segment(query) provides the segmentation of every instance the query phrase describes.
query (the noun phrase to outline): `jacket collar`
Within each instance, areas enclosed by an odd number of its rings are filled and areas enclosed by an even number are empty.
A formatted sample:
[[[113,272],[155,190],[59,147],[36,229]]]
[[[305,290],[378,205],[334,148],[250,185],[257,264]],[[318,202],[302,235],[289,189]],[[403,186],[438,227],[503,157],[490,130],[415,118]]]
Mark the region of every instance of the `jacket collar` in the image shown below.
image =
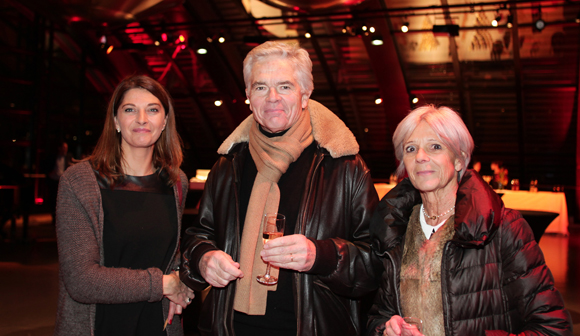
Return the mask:
[[[320,147],[325,148],[333,158],[338,158],[344,156],[357,154],[359,150],[359,146],[354,135],[342,121],[334,113],[324,106],[316,101],[310,99],[307,107],[310,113],[311,122],[314,140],[318,143]],[[236,144],[249,141],[249,132],[251,125],[254,120],[253,115],[250,115],[228,136],[218,149],[218,154],[224,155],[229,153]]]
[[[484,245],[488,243],[498,229],[500,224],[504,206],[503,202],[497,193],[473,170],[467,170],[462,179],[457,193],[455,223],[455,227],[456,233],[453,240],[463,246],[473,245],[478,246]]]
[[[493,237],[499,228],[504,206],[499,196],[474,170],[467,170],[461,180],[457,194],[455,217],[455,233],[451,241],[462,247],[476,247],[486,245]],[[400,244],[406,231],[409,219],[412,212],[413,206],[422,202],[419,192],[414,188],[409,179],[405,178],[387,194],[379,204],[375,216],[371,225],[371,233],[374,237],[373,244],[378,247],[379,253],[390,250]]]

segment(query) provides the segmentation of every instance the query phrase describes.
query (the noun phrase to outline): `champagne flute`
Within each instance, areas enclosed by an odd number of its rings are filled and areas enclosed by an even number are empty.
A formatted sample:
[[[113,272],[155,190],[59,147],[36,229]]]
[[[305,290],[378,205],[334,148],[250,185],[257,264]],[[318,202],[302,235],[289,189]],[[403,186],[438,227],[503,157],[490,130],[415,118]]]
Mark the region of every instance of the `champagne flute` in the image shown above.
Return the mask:
[[[263,234],[264,244],[272,239],[278,238],[283,236],[285,223],[285,215],[278,213],[268,213],[263,216],[262,221],[262,228]],[[260,275],[256,278],[259,283],[266,285],[272,285],[277,284],[278,278],[274,276],[270,275],[271,266],[268,262],[266,272],[264,275]]]

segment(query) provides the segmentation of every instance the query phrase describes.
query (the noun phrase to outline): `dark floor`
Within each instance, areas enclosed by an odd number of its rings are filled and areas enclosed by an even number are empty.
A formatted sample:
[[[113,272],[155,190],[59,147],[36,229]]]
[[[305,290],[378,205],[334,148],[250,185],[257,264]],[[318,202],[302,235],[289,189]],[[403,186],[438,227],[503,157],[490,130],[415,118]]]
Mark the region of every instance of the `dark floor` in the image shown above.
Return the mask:
[[[0,240],[0,336],[47,336],[53,333],[56,310],[58,270],[55,232],[48,214],[38,214],[30,217],[30,227],[27,240],[22,241],[21,221],[17,222],[16,241]],[[574,335],[580,335],[580,287],[577,282],[580,277],[580,225],[573,225],[570,229],[570,237],[546,235],[540,240],[540,245],[545,254],[546,260],[553,273],[558,288],[564,297],[566,306],[571,313],[574,323]],[[189,307],[186,321],[195,320],[195,307]],[[194,327],[186,322],[187,335],[195,335]],[[5,232],[10,230],[5,226]]]

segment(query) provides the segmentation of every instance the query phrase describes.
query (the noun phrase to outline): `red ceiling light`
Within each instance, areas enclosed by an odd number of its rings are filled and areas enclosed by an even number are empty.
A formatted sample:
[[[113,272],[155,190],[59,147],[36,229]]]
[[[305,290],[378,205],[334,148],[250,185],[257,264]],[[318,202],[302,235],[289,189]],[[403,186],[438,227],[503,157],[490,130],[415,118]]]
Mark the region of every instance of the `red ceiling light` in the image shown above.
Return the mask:
[[[163,42],[167,42],[168,38],[167,34],[166,33],[162,33],[161,36],[161,38]]]

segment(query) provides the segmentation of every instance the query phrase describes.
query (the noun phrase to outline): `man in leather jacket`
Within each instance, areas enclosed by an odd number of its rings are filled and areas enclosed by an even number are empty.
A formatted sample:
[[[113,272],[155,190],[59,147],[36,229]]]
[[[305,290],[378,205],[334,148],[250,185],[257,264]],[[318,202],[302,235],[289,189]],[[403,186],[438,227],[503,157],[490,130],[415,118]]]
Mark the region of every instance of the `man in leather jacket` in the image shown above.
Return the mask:
[[[358,299],[377,287],[370,256],[368,225],[378,199],[368,168],[358,153],[358,143],[344,123],[325,107],[309,98],[313,88],[312,64],[306,51],[296,46],[275,42],[268,42],[251,50],[244,62],[244,76],[252,113],[225,141],[217,151],[221,156],[210,172],[201,201],[198,220],[187,230],[184,237],[181,280],[196,291],[211,287],[201,309],[199,331],[203,335],[361,335],[364,323],[361,319]],[[267,212],[279,212],[287,216],[284,237],[274,239],[261,246],[261,231],[258,243],[248,237],[255,213],[260,217]],[[276,289],[253,298],[254,292],[267,287],[256,282],[255,269],[265,261],[279,269],[279,279]],[[251,267],[244,266],[245,254],[252,258],[255,252],[257,261]],[[245,249],[248,240],[257,248]],[[262,308],[259,303],[263,298],[266,302]],[[264,182],[270,187],[259,189]]]

